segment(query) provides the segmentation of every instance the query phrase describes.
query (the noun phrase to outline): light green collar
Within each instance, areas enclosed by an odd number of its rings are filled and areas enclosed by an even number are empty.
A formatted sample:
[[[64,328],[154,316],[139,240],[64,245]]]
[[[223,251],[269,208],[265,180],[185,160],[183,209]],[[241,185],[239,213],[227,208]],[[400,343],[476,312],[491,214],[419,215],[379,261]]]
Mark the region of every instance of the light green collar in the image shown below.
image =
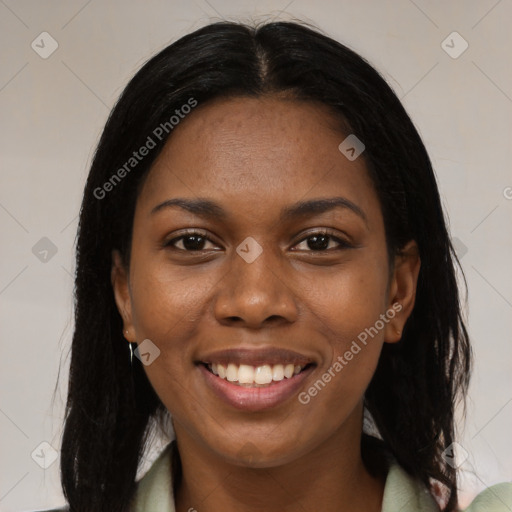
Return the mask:
[[[382,512],[438,512],[439,508],[434,499],[421,483],[409,476],[396,462],[392,461],[386,479],[383,500]],[[156,459],[148,471],[139,482],[136,497],[134,512],[175,512],[174,499],[171,480],[171,460],[170,453],[173,443],[169,443]],[[468,512],[512,512],[512,483],[502,483],[487,489],[480,494],[466,510]]]

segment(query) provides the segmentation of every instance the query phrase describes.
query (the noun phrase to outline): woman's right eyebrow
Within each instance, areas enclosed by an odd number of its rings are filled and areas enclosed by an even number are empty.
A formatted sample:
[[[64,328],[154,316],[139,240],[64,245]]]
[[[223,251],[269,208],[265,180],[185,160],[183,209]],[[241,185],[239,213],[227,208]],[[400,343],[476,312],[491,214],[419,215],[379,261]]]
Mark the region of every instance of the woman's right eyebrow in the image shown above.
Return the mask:
[[[336,208],[348,209],[357,215],[368,225],[367,217],[363,210],[353,202],[346,198],[338,196],[339,197],[318,198],[301,201],[283,208],[281,212],[281,220],[286,221],[299,217],[307,215],[318,215],[332,210]],[[152,209],[150,214],[153,215],[167,208],[178,207],[200,217],[219,220],[226,220],[229,215],[218,203],[206,198],[174,198],[165,201],[157,205]]]
[[[160,203],[151,210],[150,215],[153,215],[167,208],[175,207],[179,207],[198,216],[205,218],[213,218],[219,220],[227,220],[228,215],[222,207],[213,201],[206,198],[173,198]]]

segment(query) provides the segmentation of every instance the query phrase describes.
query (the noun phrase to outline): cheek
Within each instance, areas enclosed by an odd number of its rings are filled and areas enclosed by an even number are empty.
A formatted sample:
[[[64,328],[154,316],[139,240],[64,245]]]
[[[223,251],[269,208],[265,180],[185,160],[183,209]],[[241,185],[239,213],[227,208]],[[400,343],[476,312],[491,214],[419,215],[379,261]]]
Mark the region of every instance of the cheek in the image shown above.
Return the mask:
[[[186,395],[187,388],[192,379],[194,367],[191,340],[200,338],[199,327],[205,312],[205,297],[213,285],[212,277],[205,275],[201,278],[187,279],[172,271],[164,264],[142,264],[135,266],[131,278],[132,300],[132,317],[138,342],[148,339],[160,350],[158,357],[150,364],[143,367],[157,393],[165,403],[169,399],[179,401],[181,396]],[[168,408],[172,408],[171,404],[164,403]]]
[[[147,378],[166,409],[178,418],[187,418],[191,415],[202,413],[197,408],[196,397],[192,396],[190,391],[194,382],[195,367],[192,362],[192,355],[189,340],[195,337],[196,324],[193,306],[199,304],[196,295],[204,292],[194,287],[181,285],[178,281],[162,281],[146,275],[141,287],[134,286],[134,322],[138,342],[148,339],[158,347],[158,356],[149,364],[143,366]]]
[[[159,341],[165,349],[171,349],[178,342],[191,336],[204,309],[205,298],[215,283],[214,273],[186,267],[182,268],[172,265],[162,257],[146,256],[142,255],[134,264],[134,270],[131,276],[132,304],[132,316],[138,335]]]
[[[387,278],[385,264],[379,261],[371,260],[364,258],[353,261],[344,267],[333,267],[332,272],[324,274],[321,279],[316,279],[314,288],[308,284],[308,299],[304,301],[310,309],[313,316],[317,317],[325,335],[340,352],[350,340],[354,339],[368,327],[373,326],[385,309],[387,301]]]
[[[378,362],[384,339],[385,322],[380,318],[385,311],[387,300],[386,292],[387,284],[387,277],[385,264],[378,260],[355,262],[345,268],[334,271],[321,282],[317,281],[309,304],[311,308],[310,312],[317,323],[318,329],[329,343],[330,354],[320,372],[319,377],[324,379],[331,392],[322,393],[324,401],[336,403],[341,395],[355,404],[362,396],[372,377]]]

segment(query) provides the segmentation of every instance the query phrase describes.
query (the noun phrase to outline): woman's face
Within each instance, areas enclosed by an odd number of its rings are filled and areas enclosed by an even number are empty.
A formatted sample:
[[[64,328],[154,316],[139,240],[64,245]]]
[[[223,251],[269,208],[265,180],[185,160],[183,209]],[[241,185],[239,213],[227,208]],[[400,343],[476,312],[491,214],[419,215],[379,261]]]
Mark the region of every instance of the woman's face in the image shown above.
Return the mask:
[[[190,439],[210,453],[236,464],[268,467],[292,461],[342,432],[357,436],[361,429],[363,395],[375,370],[383,342],[395,342],[413,303],[415,266],[389,273],[384,226],[379,203],[362,158],[348,159],[337,147],[348,136],[336,131],[326,109],[311,103],[273,99],[236,98],[200,105],[177,126],[150,172],[138,198],[134,220],[130,268],[126,275],[115,252],[113,278],[116,300],[130,340],[145,343],[141,348],[147,376],[164,405],[171,412],[177,436]],[[293,377],[282,376],[290,363],[301,372]],[[401,309],[390,307],[397,300],[406,305]],[[212,207],[199,207],[202,200],[216,204]],[[221,364],[228,377],[215,376],[211,369],[222,375]],[[180,198],[182,206],[166,203]],[[330,205],[316,201],[337,199]]]

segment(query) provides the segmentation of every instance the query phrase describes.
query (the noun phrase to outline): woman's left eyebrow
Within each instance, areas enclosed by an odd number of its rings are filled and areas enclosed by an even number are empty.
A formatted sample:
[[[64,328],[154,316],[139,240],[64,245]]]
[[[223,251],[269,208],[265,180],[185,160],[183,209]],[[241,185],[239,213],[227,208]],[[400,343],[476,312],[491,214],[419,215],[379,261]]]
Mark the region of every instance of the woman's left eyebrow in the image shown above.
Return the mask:
[[[323,198],[319,198],[301,201],[282,209],[281,216],[281,220],[287,220],[306,215],[312,215],[324,213],[332,210],[336,208],[348,209],[357,215],[368,225],[367,216],[361,208],[353,202],[345,197],[337,196],[338,197]]]
[[[289,206],[283,208],[281,212],[281,221],[287,221],[302,216],[319,214],[327,212],[337,208],[347,209],[358,215],[368,225],[367,217],[363,210],[357,205],[348,199],[343,197],[332,197],[328,198],[319,198],[301,201]],[[174,207],[178,207],[198,216],[205,218],[213,218],[217,220],[225,220],[229,217],[227,213],[218,203],[206,198],[173,198],[160,203],[151,210],[151,216],[164,209]]]

